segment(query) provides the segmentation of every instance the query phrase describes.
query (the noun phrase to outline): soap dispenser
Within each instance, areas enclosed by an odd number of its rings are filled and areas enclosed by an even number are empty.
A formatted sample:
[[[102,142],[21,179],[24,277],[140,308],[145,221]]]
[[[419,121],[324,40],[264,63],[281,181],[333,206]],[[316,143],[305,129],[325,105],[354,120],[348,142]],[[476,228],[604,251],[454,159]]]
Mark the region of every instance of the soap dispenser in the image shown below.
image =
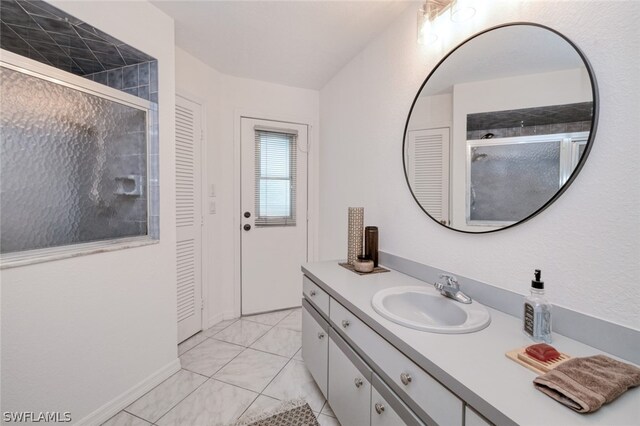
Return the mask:
[[[531,295],[525,298],[524,306],[523,329],[525,333],[536,342],[540,342],[551,343],[552,336],[551,325],[551,305],[544,296],[544,283],[541,279],[541,270],[535,269],[534,278],[531,283]]]

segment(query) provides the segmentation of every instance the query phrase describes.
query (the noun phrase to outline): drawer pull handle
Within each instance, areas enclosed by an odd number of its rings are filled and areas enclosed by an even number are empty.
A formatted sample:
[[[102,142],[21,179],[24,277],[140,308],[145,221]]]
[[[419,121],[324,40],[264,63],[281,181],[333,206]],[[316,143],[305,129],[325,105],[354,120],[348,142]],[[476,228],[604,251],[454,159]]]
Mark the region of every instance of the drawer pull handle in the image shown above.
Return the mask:
[[[315,290],[311,290],[310,292],[310,296],[313,297],[317,294]]]
[[[412,382],[412,377],[407,373],[401,373],[400,379],[401,378],[402,385],[407,385]]]
[[[375,406],[375,412],[376,410],[377,414],[381,414],[383,413],[385,409],[384,405],[380,403],[376,403]]]
[[[354,383],[356,387],[356,388],[360,388],[363,384],[363,380],[360,378],[358,377],[354,379]]]
[[[341,325],[342,323],[343,328],[347,328],[350,324],[350,321],[348,320],[342,320]]]
[[[319,332],[318,335],[318,339],[323,339],[325,337],[325,333],[321,332]]]

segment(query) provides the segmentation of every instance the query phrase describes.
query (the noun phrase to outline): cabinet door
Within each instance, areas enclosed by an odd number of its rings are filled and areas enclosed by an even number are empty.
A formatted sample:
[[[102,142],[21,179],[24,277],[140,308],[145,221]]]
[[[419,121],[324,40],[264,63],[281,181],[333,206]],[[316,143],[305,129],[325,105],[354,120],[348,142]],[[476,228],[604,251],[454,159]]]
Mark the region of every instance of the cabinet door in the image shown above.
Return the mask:
[[[303,302],[302,317],[302,356],[306,366],[309,371],[318,385],[324,396],[327,397],[328,365],[328,343],[329,339],[328,332],[328,325],[307,301]]]
[[[355,426],[370,426],[371,385],[369,379],[350,359],[332,337],[329,342],[329,403],[337,418],[342,425]],[[357,356],[353,352],[351,356]],[[335,339],[340,339],[337,335]]]
[[[402,425],[409,426],[426,426],[387,385],[375,372],[372,376],[371,426],[398,426]]]
[[[383,397],[378,392],[375,388],[372,388],[371,407],[371,426],[398,426],[406,424]]]
[[[465,408],[465,426],[491,426],[491,424],[478,414],[472,409],[468,405]]]

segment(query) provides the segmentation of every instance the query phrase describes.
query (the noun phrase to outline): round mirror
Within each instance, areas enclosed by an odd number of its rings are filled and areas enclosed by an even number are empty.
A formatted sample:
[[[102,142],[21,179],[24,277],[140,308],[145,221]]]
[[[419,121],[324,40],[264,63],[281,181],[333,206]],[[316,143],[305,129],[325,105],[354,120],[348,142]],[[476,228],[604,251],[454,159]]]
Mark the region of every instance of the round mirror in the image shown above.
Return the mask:
[[[478,233],[492,232],[524,222],[539,213],[556,199],[571,183],[585,162],[594,139],[598,110],[596,82],[590,65],[580,50],[562,34],[540,25],[519,23],[499,26],[475,35],[452,50],[434,69],[422,85],[412,105],[405,128],[403,148],[403,159],[407,183],[417,203],[430,217],[442,225],[461,232]]]

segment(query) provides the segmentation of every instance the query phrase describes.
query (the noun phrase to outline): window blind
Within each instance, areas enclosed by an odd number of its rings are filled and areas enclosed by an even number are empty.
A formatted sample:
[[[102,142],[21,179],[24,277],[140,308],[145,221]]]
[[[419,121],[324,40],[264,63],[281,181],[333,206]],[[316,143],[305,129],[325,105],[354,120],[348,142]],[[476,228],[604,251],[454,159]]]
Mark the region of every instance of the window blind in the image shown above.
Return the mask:
[[[259,227],[270,226],[296,226],[296,205],[297,133],[291,133],[280,130],[271,130],[255,127],[255,207],[256,211],[255,226]]]

